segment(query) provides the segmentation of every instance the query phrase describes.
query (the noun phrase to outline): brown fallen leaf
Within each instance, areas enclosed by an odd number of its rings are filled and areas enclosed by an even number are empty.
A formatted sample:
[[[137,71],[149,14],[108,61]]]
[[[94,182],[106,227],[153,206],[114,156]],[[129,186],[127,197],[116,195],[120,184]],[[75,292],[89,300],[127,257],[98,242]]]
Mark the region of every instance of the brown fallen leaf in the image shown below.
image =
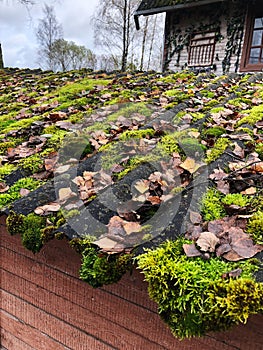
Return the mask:
[[[4,193],[4,192],[8,191],[8,190],[10,187],[4,183],[2,182],[0,182],[0,193]]]
[[[233,151],[234,154],[242,159],[244,158],[245,154],[245,153],[244,149],[240,147],[237,143],[234,143],[235,147]]]
[[[103,237],[105,238],[98,239],[98,240],[93,242],[93,244],[97,245],[100,248],[104,250],[102,251],[113,251],[117,244],[117,242],[107,237]]]
[[[185,170],[186,170],[191,174],[195,173],[203,164],[199,163],[196,162],[193,158],[187,157],[185,161],[181,164],[179,166]]]
[[[183,244],[183,248],[185,253],[188,257],[195,257],[202,256],[202,254],[196,247],[194,243],[192,244]]]
[[[70,188],[61,188],[60,190],[59,188],[58,194],[59,200],[60,202],[64,202],[71,198],[76,197],[77,195],[77,194],[73,192]]]
[[[141,230],[141,225],[137,222],[124,222],[123,225],[123,227],[127,235],[131,234],[132,233],[140,232]]]
[[[27,196],[30,192],[30,190],[22,188],[21,188],[19,192],[22,197],[23,197]]]
[[[202,232],[196,243],[200,248],[202,251],[207,252],[214,252],[217,244],[219,243],[219,240],[214,233],[207,231],[206,232]]]
[[[235,269],[229,272],[225,273],[221,276],[223,278],[221,279],[232,278],[236,278],[240,276],[242,272],[242,269],[238,268],[236,269]]]
[[[190,220],[192,224],[196,225],[201,223],[202,221],[202,217],[200,213],[192,211],[190,211]]]
[[[251,167],[253,171],[254,169],[254,171],[262,173],[263,171],[263,162],[259,162],[255,164],[254,163]]]
[[[122,241],[123,239],[123,235],[124,237],[126,233],[123,227],[123,222],[125,221],[118,216],[113,216],[110,220],[108,226],[107,224],[108,230],[108,234],[106,235],[110,235],[110,236],[115,238],[115,239],[119,237]]]
[[[38,206],[40,207],[35,208],[34,212],[39,215],[46,215],[50,213],[51,212],[57,212],[59,211],[61,207],[59,203],[53,202],[52,202],[48,204],[43,206]]]
[[[147,180],[142,179],[138,181],[137,181],[134,186],[134,187],[140,194],[144,194],[145,192],[149,190],[149,181]]]
[[[256,194],[257,190],[255,187],[248,187],[250,188],[245,189],[247,190],[241,191],[241,194],[247,195],[251,195]]]

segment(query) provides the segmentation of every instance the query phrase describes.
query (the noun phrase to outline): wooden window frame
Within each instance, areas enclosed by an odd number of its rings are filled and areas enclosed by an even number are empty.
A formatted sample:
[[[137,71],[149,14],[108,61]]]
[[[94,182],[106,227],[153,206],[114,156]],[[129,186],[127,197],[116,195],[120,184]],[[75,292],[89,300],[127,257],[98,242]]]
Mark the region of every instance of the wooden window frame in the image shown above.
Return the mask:
[[[251,9],[249,9],[247,14],[245,26],[245,34],[242,53],[240,65],[240,71],[243,72],[263,71],[263,62],[261,63],[249,63],[250,52],[252,44],[252,41],[254,29],[254,22],[256,17],[257,19],[259,15],[263,17],[263,11],[262,9],[258,10],[257,2],[256,5]]]
[[[188,59],[188,67],[209,67],[213,65],[214,59],[215,48],[216,40],[216,35],[215,31],[208,31],[206,32],[197,32],[193,33],[193,36],[190,42],[189,48]],[[191,58],[195,55],[194,51],[197,50],[197,54],[199,58],[199,62],[197,64],[196,62],[192,63],[191,62],[196,59]],[[201,42],[206,40],[207,39],[211,39],[215,40],[211,43],[198,44],[198,42]],[[201,36],[199,38],[195,38],[197,35],[203,35],[203,37]],[[203,63],[202,62],[203,57],[206,61],[207,62]],[[197,43],[197,45],[193,45],[193,43]],[[209,52],[207,50],[208,48]]]

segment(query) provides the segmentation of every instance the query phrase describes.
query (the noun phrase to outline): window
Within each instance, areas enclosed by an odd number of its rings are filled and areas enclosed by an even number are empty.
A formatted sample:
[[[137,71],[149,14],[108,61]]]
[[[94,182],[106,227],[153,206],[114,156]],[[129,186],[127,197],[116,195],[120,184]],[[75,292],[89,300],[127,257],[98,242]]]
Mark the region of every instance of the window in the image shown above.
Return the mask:
[[[246,32],[244,42],[240,71],[259,71],[263,70],[263,10],[256,4],[255,8],[248,14],[246,24]]]
[[[214,63],[213,62],[215,47],[215,32],[208,32],[204,33],[196,33],[192,38],[190,42],[189,52],[188,59],[188,66],[191,67],[201,67],[210,66]]]

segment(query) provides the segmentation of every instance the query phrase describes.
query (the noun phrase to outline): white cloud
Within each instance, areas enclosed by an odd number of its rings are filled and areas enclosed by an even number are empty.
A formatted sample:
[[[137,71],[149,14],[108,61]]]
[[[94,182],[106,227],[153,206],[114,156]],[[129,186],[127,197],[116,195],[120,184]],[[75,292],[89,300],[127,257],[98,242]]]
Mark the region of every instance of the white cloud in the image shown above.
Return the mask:
[[[79,45],[84,45],[89,48],[94,49],[93,34],[92,27],[90,21],[97,4],[99,0],[83,0],[39,1],[29,9],[13,0],[0,0],[0,41],[2,45],[5,66],[14,67],[21,67],[36,68],[39,66],[37,62],[37,48],[38,44],[36,40],[35,29],[38,24],[38,20],[43,17],[42,10],[44,3],[54,6],[56,15],[58,22],[62,24],[64,31],[64,38],[75,42]]]

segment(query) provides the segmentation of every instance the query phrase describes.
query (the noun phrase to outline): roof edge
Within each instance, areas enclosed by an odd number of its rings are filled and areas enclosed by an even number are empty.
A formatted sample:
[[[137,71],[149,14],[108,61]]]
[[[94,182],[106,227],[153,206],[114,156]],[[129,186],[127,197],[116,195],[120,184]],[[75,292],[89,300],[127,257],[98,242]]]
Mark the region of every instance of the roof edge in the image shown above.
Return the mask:
[[[165,6],[157,8],[145,10],[138,11],[138,10],[135,11],[134,16],[137,17],[141,15],[147,16],[148,15],[158,14],[159,13],[172,11],[174,10],[194,7],[204,5],[219,2],[223,2],[227,0],[204,0],[202,1],[197,1],[199,2],[194,1],[189,3],[181,4],[170,6]]]

